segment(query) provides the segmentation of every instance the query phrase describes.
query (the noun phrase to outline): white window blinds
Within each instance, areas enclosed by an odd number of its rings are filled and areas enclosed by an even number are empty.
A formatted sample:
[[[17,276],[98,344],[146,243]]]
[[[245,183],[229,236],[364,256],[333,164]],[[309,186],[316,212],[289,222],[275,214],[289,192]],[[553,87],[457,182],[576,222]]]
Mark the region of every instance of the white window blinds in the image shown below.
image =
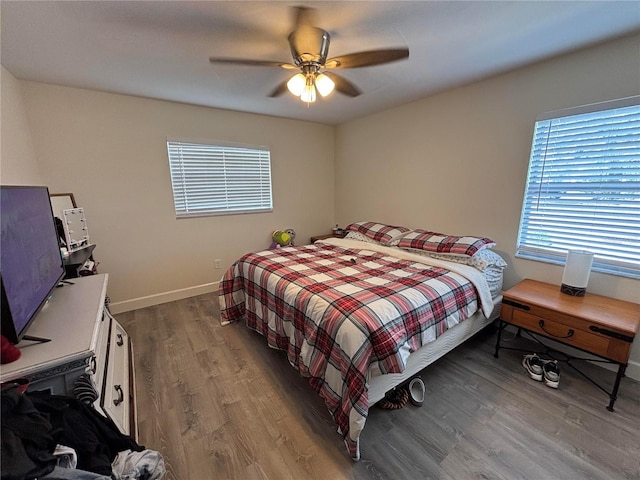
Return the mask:
[[[167,140],[167,146],[176,214],[178,218],[195,216],[240,213],[268,212],[273,210],[270,162],[270,152],[266,147],[219,145],[171,140]]]
[[[538,118],[535,125],[530,161],[519,232],[516,256],[555,263],[564,263],[568,249],[582,249],[594,252],[593,270],[636,278],[640,277],[640,96],[617,101],[548,114]]]

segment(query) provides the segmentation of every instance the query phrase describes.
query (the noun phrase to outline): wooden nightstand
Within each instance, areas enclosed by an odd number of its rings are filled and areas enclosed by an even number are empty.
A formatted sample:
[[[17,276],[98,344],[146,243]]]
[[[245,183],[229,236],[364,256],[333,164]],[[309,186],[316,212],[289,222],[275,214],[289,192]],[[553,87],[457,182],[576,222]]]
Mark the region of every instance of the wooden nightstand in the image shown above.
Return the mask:
[[[329,238],[344,238],[344,234],[341,235],[337,234],[331,233],[329,234],[319,235],[310,237],[310,243],[312,244],[317,241],[319,240],[323,240]]]
[[[554,358],[554,353],[560,353],[558,360],[564,361],[609,395],[610,402],[607,408],[612,411],[620,383],[626,368],[632,343],[640,327],[640,304],[633,303],[588,293],[583,297],[575,297],[561,293],[559,286],[527,279],[504,292],[495,354],[496,358],[500,348],[509,349],[500,345],[502,331],[508,323],[526,331],[546,349],[545,353]],[[618,371],[613,390],[609,392],[571,364],[572,359],[584,360],[547,347],[538,340],[537,335],[554,340],[605,359],[606,363],[618,364]]]

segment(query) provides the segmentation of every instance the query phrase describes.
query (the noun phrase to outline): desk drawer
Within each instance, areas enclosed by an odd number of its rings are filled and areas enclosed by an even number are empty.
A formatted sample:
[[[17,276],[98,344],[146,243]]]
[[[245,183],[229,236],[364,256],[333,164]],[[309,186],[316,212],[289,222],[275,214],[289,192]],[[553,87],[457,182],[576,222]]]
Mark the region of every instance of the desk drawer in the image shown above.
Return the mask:
[[[502,304],[501,316],[503,320],[516,326],[521,327],[549,338],[603,357],[609,359],[623,363],[627,362],[631,343],[601,334],[589,331],[590,323],[582,320],[578,326],[575,319],[568,317],[566,323],[557,319],[557,312],[552,312],[548,315],[542,312],[529,313],[513,306]]]

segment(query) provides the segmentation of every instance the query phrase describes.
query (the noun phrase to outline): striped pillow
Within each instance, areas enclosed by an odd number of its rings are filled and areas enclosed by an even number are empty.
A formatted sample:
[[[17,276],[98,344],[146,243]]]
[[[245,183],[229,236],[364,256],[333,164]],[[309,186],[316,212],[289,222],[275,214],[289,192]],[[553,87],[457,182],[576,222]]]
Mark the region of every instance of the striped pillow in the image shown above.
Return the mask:
[[[405,227],[393,226],[372,222],[356,222],[347,226],[345,230],[358,232],[374,240],[383,244],[387,244],[395,238],[404,234],[410,231],[410,229]]]
[[[487,238],[468,236],[454,236],[417,229],[406,234],[399,240],[398,247],[408,249],[437,253],[442,253],[472,257],[479,251],[484,249],[494,247],[496,243]]]

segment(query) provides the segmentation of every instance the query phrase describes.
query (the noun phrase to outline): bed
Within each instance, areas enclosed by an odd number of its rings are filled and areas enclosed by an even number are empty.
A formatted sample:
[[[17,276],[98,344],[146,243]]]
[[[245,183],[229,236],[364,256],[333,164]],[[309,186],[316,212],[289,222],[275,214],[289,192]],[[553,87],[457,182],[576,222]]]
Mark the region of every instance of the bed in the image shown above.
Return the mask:
[[[384,397],[386,392],[401,384],[489,324],[499,313],[500,288],[492,288],[485,274],[473,265],[451,261],[447,255],[425,255],[417,249],[403,249],[389,234],[383,242],[354,233],[346,238],[331,238],[308,245],[248,253],[233,264],[221,280],[219,294],[222,325],[243,320],[247,326],[263,335],[270,347],[286,351],[289,361],[323,399],[337,426],[350,456],[357,461],[360,457],[359,437],[365,425],[369,408]]]

